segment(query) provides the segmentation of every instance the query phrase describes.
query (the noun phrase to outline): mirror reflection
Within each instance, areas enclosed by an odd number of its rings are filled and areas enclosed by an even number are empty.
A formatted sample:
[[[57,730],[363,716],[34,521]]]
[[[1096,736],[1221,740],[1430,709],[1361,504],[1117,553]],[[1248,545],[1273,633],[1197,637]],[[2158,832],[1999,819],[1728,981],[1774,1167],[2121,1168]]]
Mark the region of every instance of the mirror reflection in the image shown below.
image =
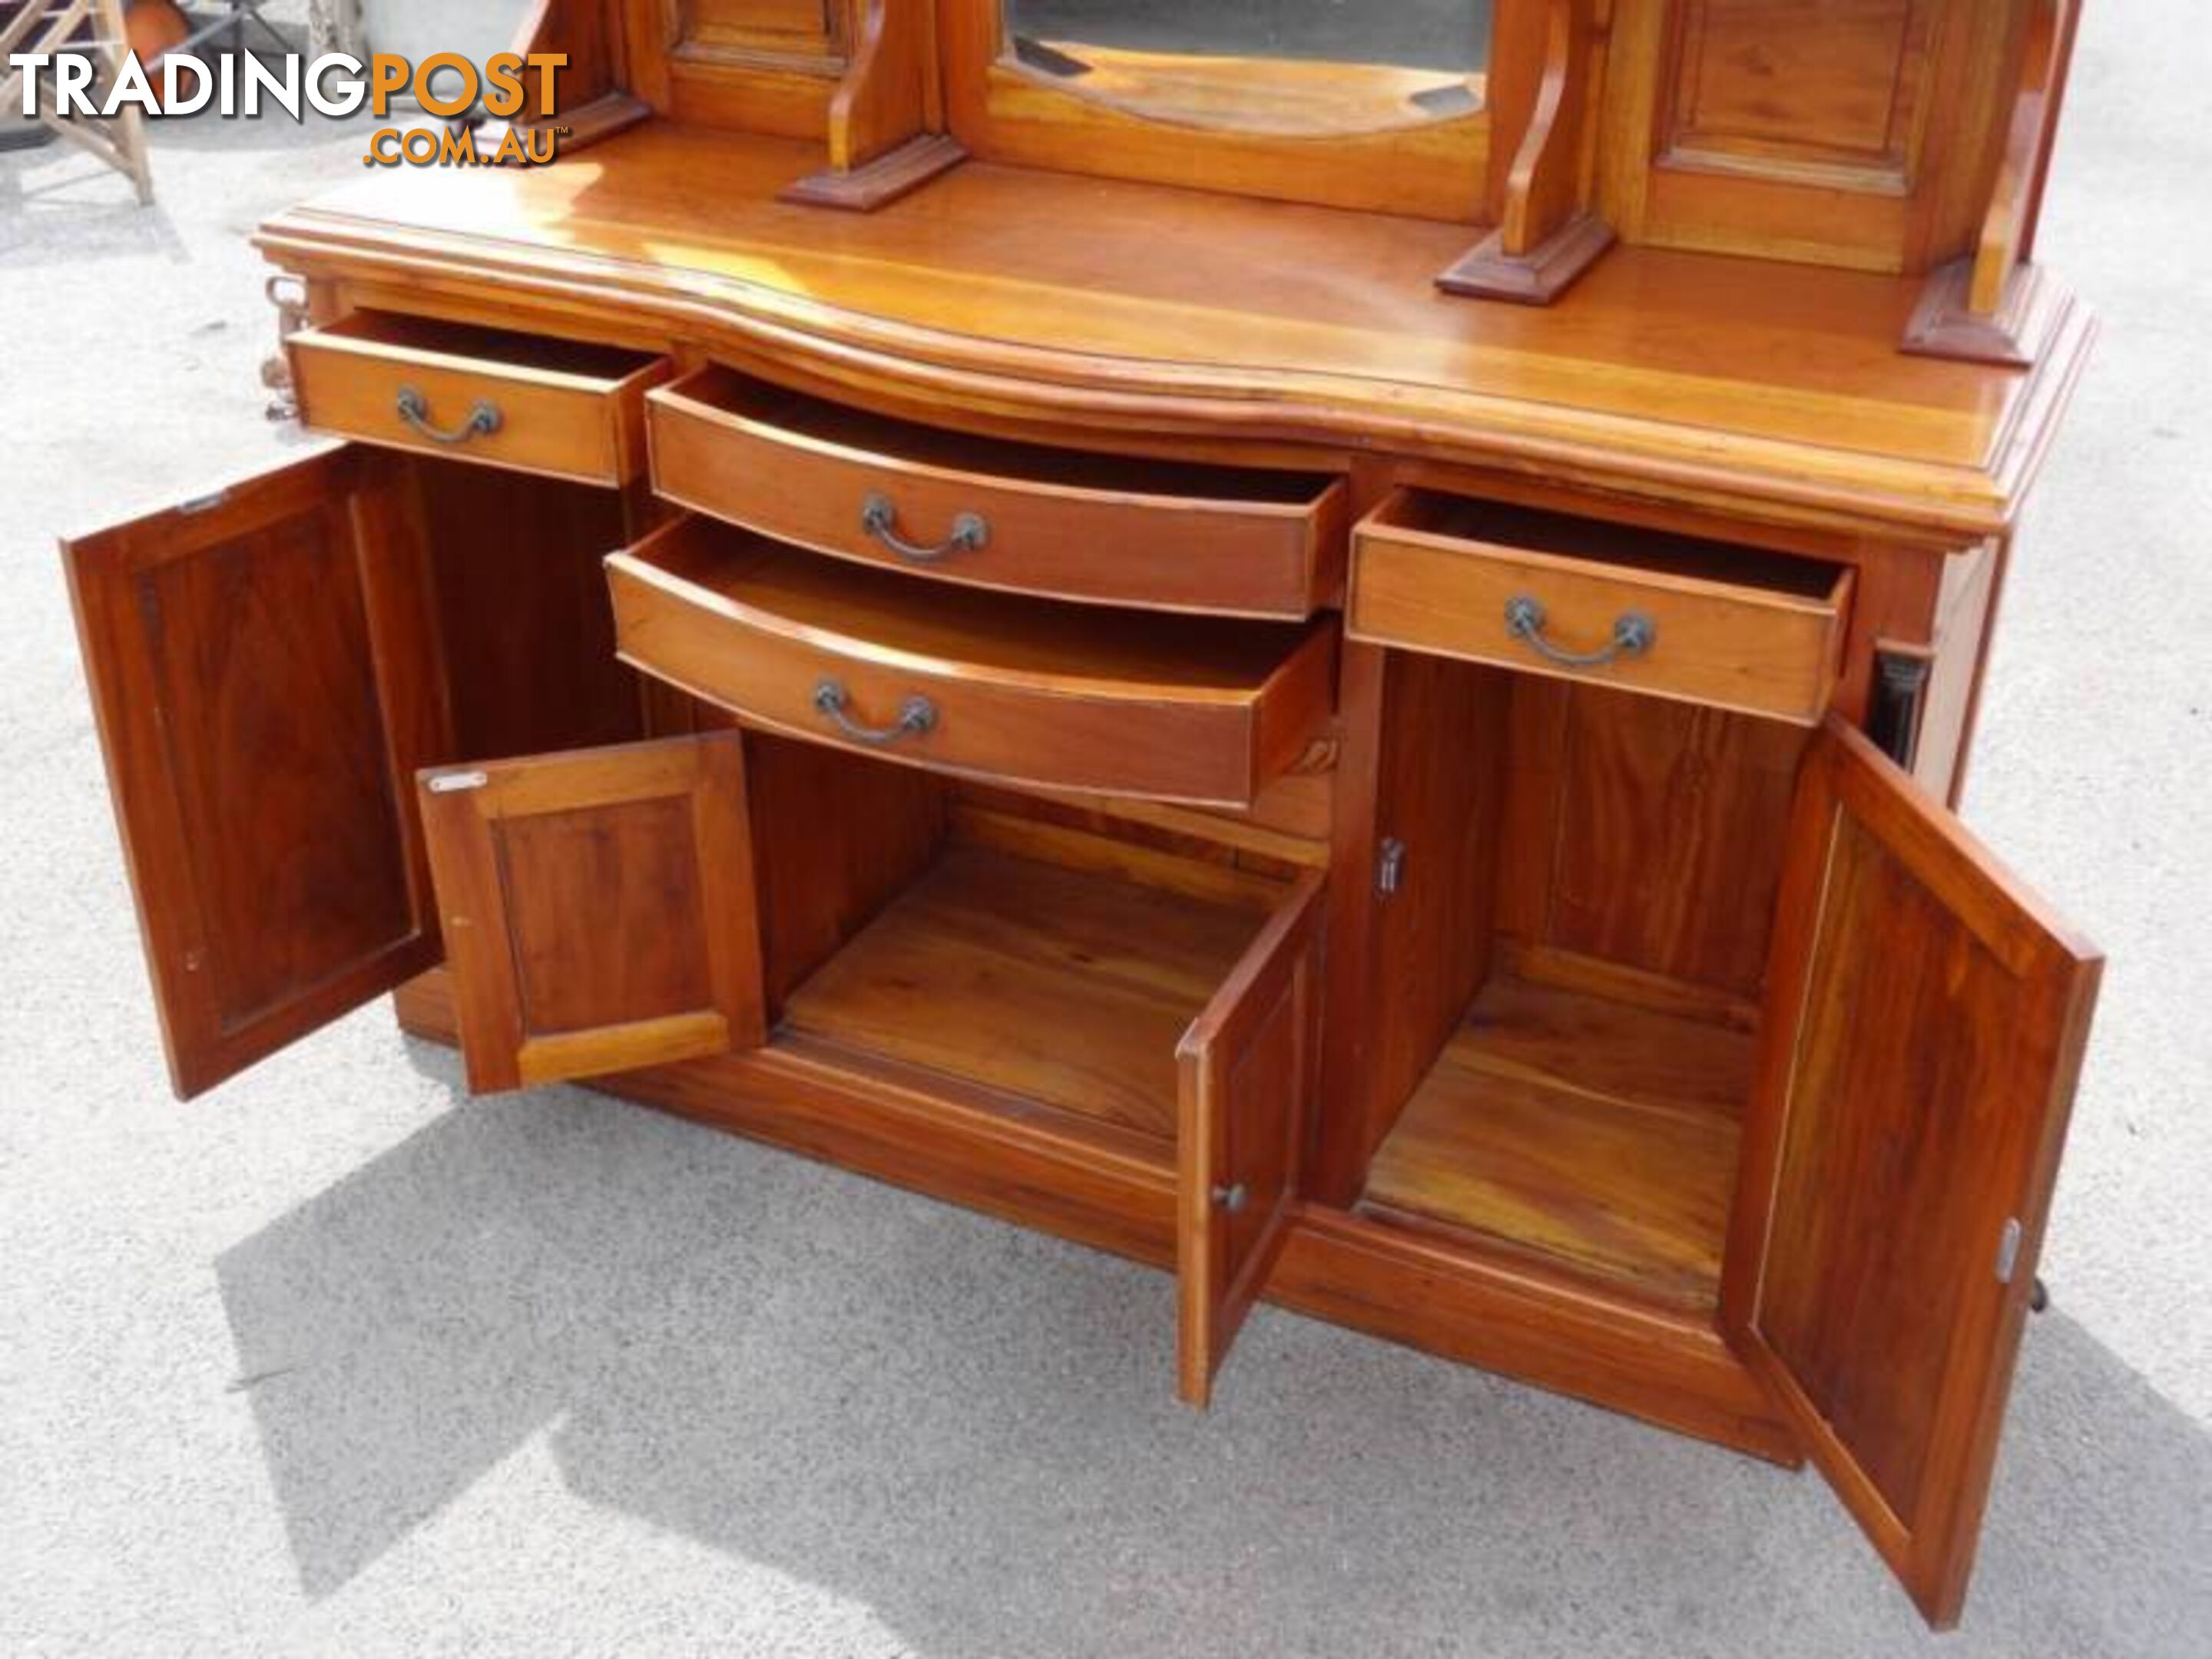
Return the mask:
[[[1009,53],[1023,66],[1080,92],[1166,118],[1202,125],[1297,131],[1346,131],[1464,113],[1479,105],[1488,52],[1492,0],[1003,0]]]

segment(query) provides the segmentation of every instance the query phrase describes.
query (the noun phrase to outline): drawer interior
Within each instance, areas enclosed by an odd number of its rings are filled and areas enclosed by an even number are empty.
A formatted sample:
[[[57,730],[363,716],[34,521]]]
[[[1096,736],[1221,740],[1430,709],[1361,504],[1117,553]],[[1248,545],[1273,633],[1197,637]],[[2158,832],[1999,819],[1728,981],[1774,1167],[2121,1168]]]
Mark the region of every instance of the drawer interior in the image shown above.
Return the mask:
[[[1362,528],[1402,531],[1617,568],[1620,570],[1826,603],[1835,598],[1846,574],[1838,565],[1764,550],[1571,514],[1411,489],[1395,495],[1372,514]]]
[[[752,423],[785,439],[868,464],[887,460],[979,477],[1127,498],[1242,502],[1305,507],[1317,504],[1336,482],[1327,475],[1118,456],[990,437],[921,424],[811,397],[714,365],[652,394],[659,404]]]
[[[1256,695],[1312,632],[1311,626],[1076,605],[985,590],[927,586],[898,573],[828,559],[706,518],[682,520],[622,557],[680,585],[699,601],[811,638],[859,647],[885,659],[975,673],[1039,690],[1093,696],[1236,700]]]
[[[489,368],[525,373],[534,378],[555,376],[609,390],[660,362],[656,354],[439,319],[362,309],[299,337],[309,343],[331,343],[437,362],[458,372]]]

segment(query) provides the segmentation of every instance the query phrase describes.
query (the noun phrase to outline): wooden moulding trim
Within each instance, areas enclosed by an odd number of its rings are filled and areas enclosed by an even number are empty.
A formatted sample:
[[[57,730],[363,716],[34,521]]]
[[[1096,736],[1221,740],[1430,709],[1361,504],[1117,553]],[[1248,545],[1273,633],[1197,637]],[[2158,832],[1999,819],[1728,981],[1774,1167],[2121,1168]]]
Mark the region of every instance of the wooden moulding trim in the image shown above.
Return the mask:
[[[969,159],[967,151],[948,134],[920,134],[872,161],[847,171],[827,169],[799,180],[780,193],[781,200],[851,211],[869,212],[896,200]]]
[[[1506,252],[1504,231],[1494,231],[1436,279],[1437,288],[1450,294],[1542,306],[1551,304],[1616,240],[1613,228],[1600,216],[1586,210],[1575,216],[1523,255]]]
[[[1802,1453],[1754,1380],[1707,1321],[1628,1303],[1521,1266],[1488,1261],[1358,1215],[1307,1204],[1297,1207],[1264,1300],[1562,1393],[1790,1467],[1802,1463]],[[924,1091],[926,1074],[872,1064],[831,1043],[785,1037],[769,1049],[635,1071],[586,1085],[899,1185],[1166,1269],[1176,1263],[1176,1176],[1164,1164],[1071,1139],[1051,1127],[975,1109]],[[456,1040],[450,975],[441,969],[409,981],[394,997],[400,1025],[411,1034],[452,1045]]]
[[[1712,501],[1772,508],[1777,502],[1833,513],[1853,522],[1980,537],[2008,528],[2093,332],[2084,308],[2069,304],[2034,380],[1980,467],[1899,462],[1769,438],[1730,439],[1720,460],[1713,435],[1638,416],[1597,414],[1438,387],[1374,385],[1353,377],[1126,360],[979,340],[846,311],[745,282],[590,253],[523,249],[495,258],[504,245],[447,233],[389,232],[371,222],[305,207],[267,221],[253,240],[266,258],[307,279],[374,283],[505,308],[532,301],[617,316],[629,334],[646,316],[702,339],[703,349],[739,352],[863,392],[891,382],[913,398],[1146,432],[1356,445],[1547,473],[1565,483],[1669,498],[1691,490]]]
[[[1984,314],[1973,310],[1970,298],[1978,262],[1969,256],[1946,264],[1931,272],[1907,326],[1900,348],[1907,353],[2025,368],[2035,364],[2063,325],[2071,300],[2031,263],[2014,265],[2005,281],[1996,311]]]

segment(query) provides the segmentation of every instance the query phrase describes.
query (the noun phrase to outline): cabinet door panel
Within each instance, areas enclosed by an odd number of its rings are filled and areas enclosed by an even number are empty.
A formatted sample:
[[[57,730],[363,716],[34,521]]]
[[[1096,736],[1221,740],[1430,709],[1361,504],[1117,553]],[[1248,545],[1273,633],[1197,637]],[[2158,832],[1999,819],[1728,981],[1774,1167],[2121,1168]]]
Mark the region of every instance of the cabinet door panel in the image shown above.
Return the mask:
[[[456,985],[457,1012],[471,1089],[487,1093],[718,1054],[757,1044],[765,1036],[759,940],[742,738],[726,732],[428,772],[422,780],[422,816]]]
[[[1187,1403],[1204,1407],[1231,1344],[1261,1291],[1286,1235],[1296,1200],[1300,1160],[1317,1082],[1316,1050],[1323,878],[1311,872],[1301,879],[1179,1045],[1178,1390]]]
[[[418,836],[406,806],[412,772],[447,752],[447,726],[419,542],[395,498],[395,473],[375,458],[349,448],[288,465],[181,507],[64,543],[79,634],[176,1092],[187,1098],[438,961]]]
[[[1808,1449],[1932,1624],[1954,1623],[1963,1600],[2099,975],[2100,958],[1996,865],[1946,811],[1855,731],[1832,719],[1809,748],[1796,805],[1772,961],[1772,979],[1721,1299],[1723,1327],[1798,1425]]]

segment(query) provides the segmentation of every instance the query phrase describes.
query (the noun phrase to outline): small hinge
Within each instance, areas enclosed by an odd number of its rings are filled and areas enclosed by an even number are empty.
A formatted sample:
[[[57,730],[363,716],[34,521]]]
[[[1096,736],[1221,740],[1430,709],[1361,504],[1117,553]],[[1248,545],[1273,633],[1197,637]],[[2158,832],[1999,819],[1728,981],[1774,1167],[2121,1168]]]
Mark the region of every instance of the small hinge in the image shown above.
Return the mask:
[[[1405,843],[1396,837],[1388,837],[1382,842],[1377,862],[1376,889],[1379,894],[1385,896],[1395,895],[1402,886],[1407,848]]]
[[[427,779],[425,787],[431,794],[441,794],[466,792],[483,788],[489,782],[488,773],[479,770],[438,775]]]
[[[2007,1219],[2001,1232],[1996,1262],[1996,1276],[1999,1284],[2008,1285],[2012,1281],[2017,1265],[2022,1235],[2021,1224],[2016,1217]]]

